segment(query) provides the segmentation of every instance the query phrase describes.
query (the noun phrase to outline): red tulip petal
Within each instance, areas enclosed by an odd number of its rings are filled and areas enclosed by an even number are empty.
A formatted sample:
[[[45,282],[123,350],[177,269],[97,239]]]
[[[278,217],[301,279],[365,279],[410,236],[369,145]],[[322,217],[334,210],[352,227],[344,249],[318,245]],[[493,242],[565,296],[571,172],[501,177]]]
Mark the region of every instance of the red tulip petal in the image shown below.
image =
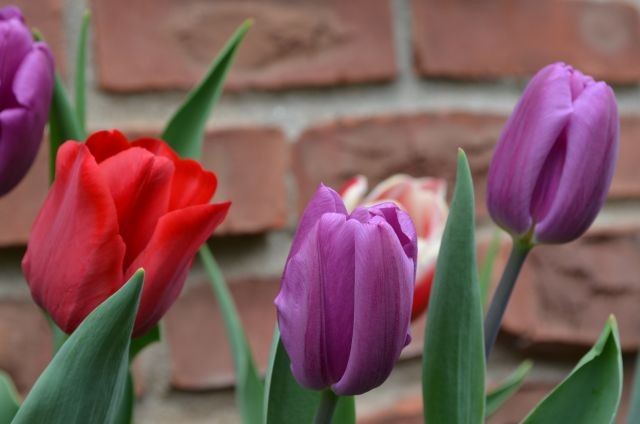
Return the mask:
[[[117,214],[109,189],[89,149],[84,144],[68,141],[58,151],[55,181],[32,229],[26,254],[21,264],[35,301],[49,313],[57,324],[67,333],[72,332],[89,313],[123,284],[123,272],[122,265],[125,252],[125,245],[118,232]]]
[[[127,268],[130,263],[135,259],[148,243],[160,218],[168,212],[170,189],[174,171],[174,164],[168,159],[161,156],[156,156],[144,149],[137,147],[133,147],[108,158],[98,165],[110,189],[118,213],[119,231],[127,247],[123,268]]]
[[[169,209],[174,210],[196,205],[208,203],[215,193],[217,186],[217,177],[212,173],[204,170],[199,162],[192,160],[180,160],[176,165],[176,171],[172,183],[172,191]]]
[[[178,296],[184,284],[188,270],[197,251],[222,221],[227,214],[230,202],[218,204],[209,204],[194,206],[171,212],[161,218],[151,239],[146,247],[128,268],[127,275],[131,275],[139,268],[145,268],[145,281],[139,311],[134,330],[134,336],[143,334],[159,321]]]
[[[101,163],[104,160],[131,147],[126,137],[119,131],[114,129],[114,130],[96,132],[87,139],[86,144],[97,163]]]
[[[159,139],[151,138],[140,138],[131,142],[132,146],[141,147],[149,151],[154,154],[159,156],[163,156],[171,160],[175,163],[179,162],[180,160],[179,156],[176,153],[165,141]]]

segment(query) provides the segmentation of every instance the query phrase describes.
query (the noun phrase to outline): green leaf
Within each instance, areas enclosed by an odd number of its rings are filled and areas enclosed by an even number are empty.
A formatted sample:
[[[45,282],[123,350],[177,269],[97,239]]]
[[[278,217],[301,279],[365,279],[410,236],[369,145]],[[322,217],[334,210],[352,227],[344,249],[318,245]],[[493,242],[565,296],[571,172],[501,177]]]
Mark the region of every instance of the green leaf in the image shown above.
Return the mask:
[[[532,367],[532,361],[526,360],[521,363],[511,374],[494,389],[487,394],[486,399],[485,417],[488,417],[495,413],[510,397],[518,391]]]
[[[86,66],[87,34],[91,16],[88,10],[83,14],[83,17],[78,42],[76,55],[74,92],[75,96],[75,107],[79,128],[82,133],[86,133],[86,113],[85,98],[86,81],[85,72]]]
[[[525,424],[551,424],[556,423],[563,424],[567,423],[576,424],[605,424],[614,422],[622,391],[622,360],[619,336],[616,320],[611,315],[598,340],[591,350],[582,358],[567,378],[542,400],[523,422]]]
[[[158,324],[157,324],[144,334],[138,337],[133,338],[131,342],[130,355],[131,361],[146,347],[151,344],[160,341],[161,337],[160,328]]]
[[[425,422],[429,424],[474,424],[483,422],[485,402],[485,371],[482,306],[480,296],[480,288],[477,275],[474,231],[474,200],[472,180],[468,163],[463,151],[458,152],[457,179],[453,198],[439,253],[428,312],[425,334],[422,379]]]
[[[501,238],[501,229],[496,228],[494,232],[481,267],[479,280],[480,286],[480,294],[483,307],[484,309],[488,303],[492,279],[493,272],[500,246]]]
[[[13,424],[28,424],[37,423],[58,424],[113,423],[124,394],[129,366],[130,339],[136,316],[144,275],[140,269],[123,287],[94,310],[81,324],[63,345],[37,381],[15,417]]]
[[[636,354],[635,369],[634,376],[633,385],[630,398],[630,404],[629,411],[627,419],[627,424],[635,424],[640,422],[640,351]]]
[[[19,396],[15,387],[9,375],[0,370],[0,424],[7,424],[11,423],[19,407],[20,403]]]
[[[76,114],[72,108],[66,91],[59,76],[56,73],[49,118],[50,156],[50,181],[53,181],[55,174],[55,163],[57,151],[61,144],[68,140],[75,140],[82,141],[86,138],[78,122]]]
[[[236,379],[236,402],[241,414],[244,424],[258,424],[262,422],[263,416],[263,407],[264,389],[263,384],[257,372],[252,354],[233,299],[225,282],[221,271],[208,246],[204,244],[199,252],[210,282],[213,291],[220,307],[226,332],[231,348],[234,360]]]
[[[280,339],[280,334],[276,325],[274,333],[269,363],[266,376],[264,405],[265,409],[263,424],[289,424],[308,423],[312,422],[321,398],[321,391],[310,390],[299,386],[291,372],[290,365],[290,359]],[[341,396],[338,401],[332,422],[334,424],[354,424],[356,416],[355,411],[355,400],[353,396]]]
[[[162,136],[180,156],[197,159],[201,156],[202,143],[206,122],[211,111],[218,99],[223,89],[223,84],[239,45],[251,25],[251,21],[245,21],[235,32],[214,61],[211,67],[202,81],[189,94],[186,100],[176,112],[163,132]]]

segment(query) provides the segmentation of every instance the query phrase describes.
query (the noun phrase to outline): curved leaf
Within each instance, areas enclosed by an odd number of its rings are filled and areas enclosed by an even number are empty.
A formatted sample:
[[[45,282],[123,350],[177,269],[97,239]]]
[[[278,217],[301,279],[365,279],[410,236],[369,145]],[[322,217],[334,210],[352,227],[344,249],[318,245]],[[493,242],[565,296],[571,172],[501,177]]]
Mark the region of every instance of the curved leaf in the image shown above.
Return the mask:
[[[489,417],[497,411],[512,395],[516,393],[523,383],[526,377],[532,369],[532,361],[526,360],[521,363],[511,374],[494,389],[487,394],[486,398],[485,417]]]
[[[485,369],[482,308],[476,263],[473,186],[469,166],[463,151],[459,150],[457,176],[454,194],[438,257],[432,292],[428,309],[427,324],[425,332],[422,378],[425,423],[430,424],[478,424],[484,421],[485,393]]]
[[[595,345],[579,362],[569,376],[541,401],[538,405],[525,419],[522,423],[529,424],[567,424],[605,424],[614,422],[622,391],[622,361],[618,331],[615,317],[611,316]]]
[[[9,375],[2,371],[0,371],[0,424],[10,424],[18,410],[20,402],[18,393]]]

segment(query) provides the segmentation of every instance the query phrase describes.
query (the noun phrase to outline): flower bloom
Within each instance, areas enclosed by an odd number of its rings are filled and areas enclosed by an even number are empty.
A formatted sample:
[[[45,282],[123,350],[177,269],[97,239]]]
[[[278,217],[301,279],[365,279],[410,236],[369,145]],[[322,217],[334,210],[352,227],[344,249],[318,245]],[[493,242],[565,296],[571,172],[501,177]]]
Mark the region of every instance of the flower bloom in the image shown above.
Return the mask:
[[[61,146],[57,155],[55,180],[32,229],[22,267],[34,299],[54,320],[63,331],[71,333],[91,311],[121,287],[138,268],[145,268],[145,280],[134,331],[135,336],[143,334],[159,321],[180,293],[195,253],[226,215],[230,203],[209,204],[216,189],[217,179],[213,173],[203,170],[198,162],[181,158],[164,142],[150,137],[129,142],[120,132],[113,130],[94,133],[85,143],[68,141]]]
[[[548,66],[539,71],[530,82],[507,123],[498,142],[489,170],[487,196],[488,209],[495,222],[517,238],[532,237],[531,242],[562,243],[576,239],[588,229],[604,203],[613,174],[617,157],[619,132],[619,119],[615,97],[611,88],[603,82],[598,82],[565,64],[557,63]]]
[[[448,213],[448,207],[446,201],[446,180],[428,177],[416,178],[402,174],[398,174],[388,178],[379,184],[367,195],[367,178],[360,175],[347,182],[340,192],[346,206],[350,210],[361,204],[368,205],[392,201],[409,214],[416,227],[418,250],[416,280],[411,319],[415,321],[427,308],[434,276],[436,263],[442,236]]]
[[[359,207],[349,214],[339,195],[329,188],[321,185],[301,218],[285,267],[280,291],[275,301],[282,342],[290,357],[292,373],[300,385],[313,389],[331,388],[338,395],[360,394],[378,386],[388,377],[403,348],[410,341],[409,328],[415,273],[417,247],[415,229],[409,215],[390,202],[370,207]]]
[[[13,6],[7,6],[0,9],[0,51],[2,58],[0,65],[0,195],[4,195],[17,185],[27,172],[34,160],[43,137],[44,126],[47,122],[53,89],[54,75],[54,65],[53,58],[46,44],[42,42],[34,42],[29,28],[25,25],[23,17],[19,9]]]

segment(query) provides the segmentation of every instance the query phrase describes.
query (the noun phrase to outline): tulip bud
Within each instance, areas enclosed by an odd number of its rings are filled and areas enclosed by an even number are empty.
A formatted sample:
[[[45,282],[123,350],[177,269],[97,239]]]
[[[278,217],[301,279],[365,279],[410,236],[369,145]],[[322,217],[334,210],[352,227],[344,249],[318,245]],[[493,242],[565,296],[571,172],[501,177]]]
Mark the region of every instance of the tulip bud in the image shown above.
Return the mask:
[[[340,193],[348,208],[349,204],[358,205],[370,205],[385,202],[393,202],[409,214],[416,227],[418,250],[416,280],[411,319],[415,320],[424,313],[428,305],[441,240],[448,213],[448,207],[446,203],[446,181],[442,179],[426,177],[416,178],[401,173],[388,178],[380,183],[366,196],[367,178],[361,175],[354,178],[345,184]]]
[[[129,141],[116,130],[94,133],[84,144],[69,140],[59,148],[56,163],[56,178],[33,226],[22,266],[34,300],[46,311],[63,331],[70,334],[89,313],[116,291],[140,268],[145,269],[145,280],[134,330],[134,336],[142,335],[157,323],[179,295],[196,252],[226,215],[230,203],[214,204],[208,203],[216,190],[217,180],[213,173],[203,170],[199,162],[181,158],[163,141],[149,138]]]
[[[280,291],[275,301],[282,341],[290,357],[292,373],[301,386],[318,390],[330,387],[337,395],[350,395],[363,393],[380,385],[389,375],[403,348],[410,341],[409,328],[416,264],[416,236],[414,227],[409,216],[391,202],[369,207],[359,207],[349,215],[338,193],[321,185],[301,218],[285,267]]]
[[[44,127],[48,118],[54,79],[54,65],[52,56],[46,44],[42,42],[34,42],[30,30],[25,24],[20,10],[11,5],[0,9],[0,51],[3,57],[0,67],[0,195],[4,195],[17,185],[27,172],[34,160],[43,137]]]
[[[498,142],[489,170],[487,196],[487,207],[495,222],[515,237],[531,243],[563,243],[576,239],[586,231],[596,217],[606,198],[613,174],[618,151],[619,121],[615,97],[611,88],[605,82],[598,82],[565,64],[557,63],[548,66],[539,71],[530,82],[507,123]]]

